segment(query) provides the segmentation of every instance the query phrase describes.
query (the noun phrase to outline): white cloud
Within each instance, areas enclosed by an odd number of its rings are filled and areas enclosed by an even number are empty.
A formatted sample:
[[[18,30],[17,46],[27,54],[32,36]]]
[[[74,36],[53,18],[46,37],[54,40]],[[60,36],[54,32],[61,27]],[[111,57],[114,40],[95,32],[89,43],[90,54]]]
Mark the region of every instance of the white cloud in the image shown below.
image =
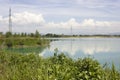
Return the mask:
[[[23,13],[13,13],[13,15],[11,16],[13,27],[14,25],[21,26],[25,26],[33,24],[44,24],[45,22],[44,18],[43,18],[42,14],[38,14],[26,12],[21,12]],[[1,23],[9,24],[8,23],[9,18],[8,17],[4,17],[4,19],[1,15],[0,18]]]
[[[82,26],[95,26],[96,25],[94,20],[92,19],[86,19],[82,22]]]
[[[12,18],[11,16],[12,20],[12,24],[14,33],[15,32],[34,32],[37,28],[38,26],[42,26],[45,22],[44,18],[43,18],[42,14],[39,14],[27,12],[24,12],[20,13],[13,13]],[[8,22],[9,18],[8,17],[4,17],[0,16],[0,31],[4,32],[8,31]]]
[[[17,24],[21,25],[30,24],[43,24],[45,21],[42,15],[43,14],[37,14],[26,12],[22,12],[24,13],[17,13],[13,14],[12,19],[14,25],[14,23]]]
[[[80,24],[73,18],[71,18],[71,19],[65,22],[61,22],[57,23],[53,22],[48,22],[50,23],[46,24],[46,28],[47,27],[60,28],[67,29],[71,28],[71,26],[74,26],[74,28],[79,26]]]
[[[80,31],[86,33],[90,34],[91,33],[109,33],[120,32],[120,26],[119,28],[120,22],[120,21],[97,21],[93,19],[86,19],[80,22],[76,21],[76,19],[74,18],[69,19],[68,21],[55,23],[56,22],[46,22],[43,16],[41,15],[43,14],[39,14],[27,12],[23,12],[21,13],[13,13],[12,18],[13,31],[16,32],[33,32],[37,29],[41,31],[39,32],[46,33],[50,33],[48,32],[56,33],[56,32],[61,34],[62,33],[66,32],[71,33],[69,32],[71,27],[71,25],[74,32],[75,33],[79,33]],[[4,17],[0,16],[0,27],[1,25],[0,31],[6,31],[8,27],[8,17]]]

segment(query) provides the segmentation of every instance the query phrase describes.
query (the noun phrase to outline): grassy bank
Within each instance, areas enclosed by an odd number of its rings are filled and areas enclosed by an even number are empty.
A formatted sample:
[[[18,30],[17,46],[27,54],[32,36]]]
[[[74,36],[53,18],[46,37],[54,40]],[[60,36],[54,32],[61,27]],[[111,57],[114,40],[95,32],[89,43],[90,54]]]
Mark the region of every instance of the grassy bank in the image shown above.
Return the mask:
[[[24,47],[39,46],[44,46],[49,45],[50,41],[43,38],[40,33],[36,30],[36,32],[34,33],[16,33],[6,32],[5,34],[1,33],[0,36],[0,48],[4,48],[8,47],[9,48]]]
[[[43,38],[35,38],[27,37],[21,38],[23,37],[16,38],[12,37],[14,38],[1,38],[0,41],[0,45],[2,48],[9,47],[7,48],[16,47],[24,47],[37,46],[44,46],[49,45],[50,41]]]
[[[58,55],[56,50],[53,56],[46,58],[40,56],[36,54],[24,54],[10,53],[2,51],[0,53],[0,79],[3,80],[81,80],[79,79],[84,80],[120,80],[120,72],[116,70],[114,65],[112,65],[112,68],[110,68],[106,66],[102,67],[99,63],[99,62],[95,60],[88,57],[86,58],[74,60],[69,57],[65,56],[63,53]]]

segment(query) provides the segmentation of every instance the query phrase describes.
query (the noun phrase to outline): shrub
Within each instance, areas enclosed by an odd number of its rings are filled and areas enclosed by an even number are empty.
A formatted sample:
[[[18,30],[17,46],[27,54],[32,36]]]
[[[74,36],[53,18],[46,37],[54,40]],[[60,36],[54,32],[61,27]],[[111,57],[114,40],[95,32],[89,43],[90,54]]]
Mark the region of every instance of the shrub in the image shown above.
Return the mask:
[[[75,60],[67,56],[62,53],[63,54],[57,54],[57,49],[54,55],[55,56],[47,57],[49,58],[40,57],[39,55],[35,54],[24,54],[12,53],[0,52],[0,76],[1,80],[120,80],[120,72],[116,71],[115,66],[114,68],[114,64],[111,69],[109,68],[107,68],[103,69],[97,61],[93,59],[88,57],[86,58]]]
[[[7,37],[7,38],[12,36],[12,33],[10,32],[6,32],[5,36]]]
[[[7,41],[6,44],[7,47],[10,48],[13,46],[13,42],[11,41]]]
[[[20,46],[23,46],[24,44],[23,40],[22,42],[21,40],[19,43]]]
[[[78,79],[91,80],[101,80],[101,79],[103,75],[102,74],[103,70],[102,72],[102,67],[100,65],[97,61],[90,58],[85,58],[83,59],[79,59],[78,62],[77,60],[75,64],[77,68],[76,78]]]

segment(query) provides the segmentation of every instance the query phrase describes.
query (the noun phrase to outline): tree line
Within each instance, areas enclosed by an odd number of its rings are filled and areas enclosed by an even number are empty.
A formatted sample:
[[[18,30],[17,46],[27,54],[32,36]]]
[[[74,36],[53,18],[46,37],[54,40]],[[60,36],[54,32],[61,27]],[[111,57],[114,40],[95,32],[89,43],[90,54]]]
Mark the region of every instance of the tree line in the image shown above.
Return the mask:
[[[1,31],[0,33],[0,37],[6,37],[4,38],[15,37],[34,37],[38,38],[42,36],[41,35],[37,29],[35,32],[36,33],[28,33],[24,32],[20,33],[16,33],[6,32],[4,35]]]

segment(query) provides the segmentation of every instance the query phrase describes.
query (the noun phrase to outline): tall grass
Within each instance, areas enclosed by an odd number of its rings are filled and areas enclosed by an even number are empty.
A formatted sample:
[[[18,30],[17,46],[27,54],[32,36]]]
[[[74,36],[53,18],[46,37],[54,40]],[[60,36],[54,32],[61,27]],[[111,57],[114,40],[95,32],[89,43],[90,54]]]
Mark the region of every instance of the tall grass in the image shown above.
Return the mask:
[[[9,53],[2,51],[0,53],[0,80],[120,80],[120,72],[116,70],[114,65],[112,65],[112,68],[106,67],[102,68],[98,61],[95,60],[88,57],[82,59],[80,58],[76,60],[71,59],[70,57],[66,56],[62,53],[58,55],[57,56],[57,52],[54,53],[54,56],[53,56],[46,58],[40,56],[36,54],[25,54]]]

